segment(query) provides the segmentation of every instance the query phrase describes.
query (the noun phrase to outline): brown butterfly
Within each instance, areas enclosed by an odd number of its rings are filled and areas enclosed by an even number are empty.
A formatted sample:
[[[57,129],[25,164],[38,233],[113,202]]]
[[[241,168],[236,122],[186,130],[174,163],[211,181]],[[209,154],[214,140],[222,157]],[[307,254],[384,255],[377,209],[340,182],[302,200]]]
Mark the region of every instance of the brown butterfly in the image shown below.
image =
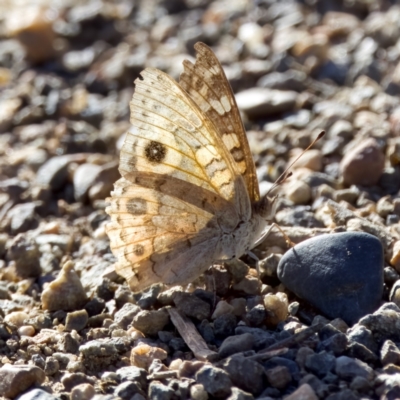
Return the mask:
[[[196,43],[197,58],[194,64],[186,60],[179,84],[166,74],[154,68],[148,68],[141,72],[142,79],[135,80],[135,91],[131,103],[131,127],[127,134],[121,151],[119,171],[123,177],[116,182],[106,211],[112,219],[107,228],[112,250],[117,259],[116,271],[127,279],[132,291],[140,291],[153,284],[161,282],[168,285],[185,284],[194,280],[214,263],[239,257],[247,253],[262,240],[271,228],[267,222],[274,213],[275,198],[260,197],[255,168],[244,129],[233,93],[222,67],[211,49],[202,43]]]

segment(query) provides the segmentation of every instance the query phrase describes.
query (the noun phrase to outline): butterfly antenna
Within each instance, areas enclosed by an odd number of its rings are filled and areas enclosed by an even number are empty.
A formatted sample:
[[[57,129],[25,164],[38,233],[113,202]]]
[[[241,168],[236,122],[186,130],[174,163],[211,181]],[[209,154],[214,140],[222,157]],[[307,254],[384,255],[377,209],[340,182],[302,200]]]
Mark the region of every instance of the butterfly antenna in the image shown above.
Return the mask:
[[[293,174],[290,170],[295,163],[312,147],[314,146],[316,142],[320,140],[325,134],[325,131],[321,131],[317,137],[311,142],[309,146],[300,153],[290,164],[277,179],[268,191],[267,195],[271,192],[278,186],[282,184]]]

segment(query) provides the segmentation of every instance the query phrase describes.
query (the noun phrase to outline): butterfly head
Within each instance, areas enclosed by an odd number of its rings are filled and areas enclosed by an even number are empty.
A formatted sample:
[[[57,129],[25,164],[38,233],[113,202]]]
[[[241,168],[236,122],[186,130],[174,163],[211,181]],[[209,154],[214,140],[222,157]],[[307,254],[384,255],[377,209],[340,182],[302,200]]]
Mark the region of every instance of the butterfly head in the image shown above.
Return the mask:
[[[278,203],[278,195],[270,196],[269,197],[267,193],[261,200],[254,204],[254,211],[262,218],[268,221],[269,221],[273,219],[275,215]]]

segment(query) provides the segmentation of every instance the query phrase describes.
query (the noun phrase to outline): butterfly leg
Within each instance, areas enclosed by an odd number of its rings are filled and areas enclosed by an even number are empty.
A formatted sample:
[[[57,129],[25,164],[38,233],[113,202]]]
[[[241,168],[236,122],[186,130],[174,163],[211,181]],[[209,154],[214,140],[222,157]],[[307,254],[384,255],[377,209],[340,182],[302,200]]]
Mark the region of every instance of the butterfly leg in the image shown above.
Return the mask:
[[[256,247],[266,239],[272,230],[274,228],[278,229],[283,236],[288,246],[291,247],[295,246],[295,243],[291,241],[291,240],[289,237],[278,224],[274,223],[272,223],[268,229],[268,230],[263,233],[262,235],[257,241],[254,246],[255,247]]]
[[[259,294],[261,298],[266,314],[267,316],[268,312],[265,305],[262,294],[262,283],[261,279],[260,264],[259,266],[260,261],[258,257],[251,251],[249,251],[248,250],[247,255],[254,260],[256,264],[256,268],[259,284]]]

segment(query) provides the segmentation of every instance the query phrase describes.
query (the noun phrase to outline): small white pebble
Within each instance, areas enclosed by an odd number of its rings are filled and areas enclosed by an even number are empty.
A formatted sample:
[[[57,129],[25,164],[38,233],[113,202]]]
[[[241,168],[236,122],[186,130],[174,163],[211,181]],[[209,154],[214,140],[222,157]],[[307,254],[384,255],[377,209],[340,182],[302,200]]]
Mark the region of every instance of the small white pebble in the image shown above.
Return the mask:
[[[92,385],[87,383],[83,383],[74,387],[71,392],[71,400],[88,400],[92,398],[95,394],[95,390],[93,386]]]
[[[196,400],[206,400],[208,399],[208,395],[204,388],[205,387],[201,384],[196,384],[192,386],[191,385],[190,391],[191,399]]]
[[[182,365],[183,361],[182,359],[175,359],[174,361],[173,359],[169,365],[169,369],[172,370],[179,370],[180,366]]]
[[[31,337],[35,335],[35,329],[33,326],[29,325],[25,325],[18,328],[18,332],[20,336],[29,336]]]
[[[311,189],[305,182],[299,181],[292,181],[285,185],[285,192],[289,200],[296,204],[306,204],[310,201],[311,197]]]
[[[4,321],[8,323],[10,323],[18,327],[24,326],[23,325],[24,321],[28,318],[28,314],[22,311],[14,311],[5,316]]]
[[[144,338],[144,337],[143,333],[139,331],[132,327],[128,329],[127,332],[131,337],[134,340],[141,339],[139,338]]]
[[[111,336],[111,337],[115,338],[113,337],[124,337],[128,336],[128,335],[127,331],[126,331],[122,329],[116,329],[112,331]]]

